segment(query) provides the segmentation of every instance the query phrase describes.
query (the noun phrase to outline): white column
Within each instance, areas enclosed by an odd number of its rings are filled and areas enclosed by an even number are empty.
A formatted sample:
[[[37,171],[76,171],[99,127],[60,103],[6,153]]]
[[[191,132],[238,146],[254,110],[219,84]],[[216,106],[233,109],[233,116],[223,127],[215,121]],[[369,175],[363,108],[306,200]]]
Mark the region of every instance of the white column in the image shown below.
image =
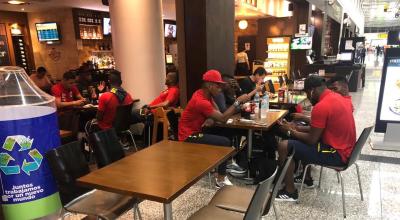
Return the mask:
[[[113,49],[116,65],[116,69],[122,72],[123,87],[135,98],[139,98],[142,104],[148,103],[158,95],[160,91],[164,88],[165,74],[164,40],[163,35],[162,6],[161,0],[110,0],[110,11],[112,27],[112,33]]]

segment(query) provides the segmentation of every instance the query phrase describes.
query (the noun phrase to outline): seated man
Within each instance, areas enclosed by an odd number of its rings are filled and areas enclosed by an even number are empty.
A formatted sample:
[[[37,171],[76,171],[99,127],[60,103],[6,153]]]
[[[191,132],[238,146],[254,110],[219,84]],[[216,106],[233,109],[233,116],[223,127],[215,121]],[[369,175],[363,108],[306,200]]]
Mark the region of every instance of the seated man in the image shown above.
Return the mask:
[[[31,80],[36,84],[39,88],[47,93],[50,93],[51,91],[52,84],[50,80],[46,75],[47,74],[47,70],[43,67],[38,67],[36,73],[30,75]]]
[[[110,92],[106,92],[99,98],[99,102],[98,111],[96,116],[98,123],[99,128],[104,130],[107,129],[112,128],[116,113],[117,107],[121,105],[130,105],[133,101],[131,95],[124,90],[121,86],[122,85],[121,74],[118,70],[111,70],[109,76],[109,81],[111,88]]]
[[[203,82],[202,89],[197,90],[192,96],[181,116],[179,123],[178,130],[179,141],[225,146],[231,146],[230,140],[228,138],[216,135],[202,133],[202,127],[207,125],[208,121],[206,120],[209,118],[219,122],[226,122],[240,107],[243,102],[249,100],[249,96],[246,94],[237,98],[233,105],[228,108],[223,114],[217,109],[212,97],[218,94],[221,90],[221,86],[225,83],[222,79],[221,74],[215,70],[208,70],[203,76]],[[233,185],[226,176],[226,161],[218,167],[218,175],[216,181],[217,187],[221,187],[224,185]]]
[[[278,146],[279,161],[282,165],[290,149],[294,148],[295,151],[294,160],[300,160],[306,164],[311,163],[332,166],[342,166],[346,164],[353,149],[356,141],[356,129],[351,107],[343,96],[333,92],[327,88],[323,79],[317,76],[310,76],[305,80],[304,88],[308,98],[314,107],[311,113],[311,123],[308,129],[299,128],[295,129],[291,125],[286,122],[280,122],[281,128],[291,139],[280,142]],[[298,193],[294,185],[294,162],[292,161],[287,171],[285,178],[285,188],[278,193],[276,200],[285,201],[297,201],[298,197]],[[306,179],[311,180],[310,174],[308,171]]]
[[[260,67],[256,69],[253,74],[238,82],[243,93],[247,94],[254,90],[256,87],[256,85],[261,85],[264,81],[265,75],[266,77],[266,72],[264,68]]]
[[[178,80],[178,76],[176,72],[169,72],[166,77],[165,84],[167,87],[167,89],[161,92],[161,94],[150,103],[147,107],[151,109],[161,107],[165,108],[170,107],[176,107],[179,101],[179,93]]]
[[[62,81],[52,87],[52,95],[55,96],[55,100],[56,104],[58,110],[65,110],[72,107],[77,106],[82,106],[84,105],[86,101],[81,95],[75,84],[76,73],[73,71],[69,71],[65,73],[64,72]]]

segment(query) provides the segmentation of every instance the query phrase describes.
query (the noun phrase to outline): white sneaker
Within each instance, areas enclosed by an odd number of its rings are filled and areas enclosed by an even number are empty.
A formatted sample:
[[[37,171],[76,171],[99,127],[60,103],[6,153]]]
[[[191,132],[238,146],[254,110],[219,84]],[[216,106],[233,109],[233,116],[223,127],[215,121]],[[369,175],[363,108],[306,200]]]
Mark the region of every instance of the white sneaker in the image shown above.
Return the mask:
[[[229,180],[227,176],[225,176],[223,181],[218,181],[217,177],[216,180],[216,188],[218,189],[224,186],[229,186],[233,185],[231,181]]]

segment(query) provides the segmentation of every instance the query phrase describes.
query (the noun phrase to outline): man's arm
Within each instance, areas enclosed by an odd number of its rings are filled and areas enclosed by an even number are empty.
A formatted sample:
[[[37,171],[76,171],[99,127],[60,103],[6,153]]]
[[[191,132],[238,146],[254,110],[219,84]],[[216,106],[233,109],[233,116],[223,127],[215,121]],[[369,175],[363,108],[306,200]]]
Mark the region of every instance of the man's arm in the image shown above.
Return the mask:
[[[234,105],[232,105],[223,113],[217,110],[214,110],[212,114],[209,117],[215,120],[216,121],[225,123],[232,115],[236,113],[236,109]],[[243,103],[247,101],[248,101],[250,96],[249,96],[246,94],[244,94],[236,99],[236,101],[240,101],[238,102]]]
[[[84,101],[80,100],[69,102],[62,102],[60,97],[56,97],[55,100],[57,109],[58,108],[63,108],[68,107],[79,106],[83,104],[83,102]]]
[[[291,130],[291,137],[295,138],[306,144],[310,145],[314,145],[318,143],[321,138],[322,134],[324,130],[323,128],[319,128],[313,127],[311,125],[309,132],[303,132],[295,130]]]

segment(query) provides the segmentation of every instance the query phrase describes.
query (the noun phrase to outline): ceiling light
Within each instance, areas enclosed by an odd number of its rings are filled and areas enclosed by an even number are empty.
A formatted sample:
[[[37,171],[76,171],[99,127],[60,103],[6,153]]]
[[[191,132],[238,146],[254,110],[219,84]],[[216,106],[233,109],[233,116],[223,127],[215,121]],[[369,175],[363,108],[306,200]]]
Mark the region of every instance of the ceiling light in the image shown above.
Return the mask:
[[[244,30],[245,29],[248,27],[248,22],[245,20],[240,20],[238,25],[240,29]]]
[[[313,3],[312,5],[312,11],[315,11],[316,9],[316,7]]]
[[[9,3],[8,4],[18,5],[22,4],[26,4],[25,3],[24,1],[15,0],[11,0],[7,2]]]

